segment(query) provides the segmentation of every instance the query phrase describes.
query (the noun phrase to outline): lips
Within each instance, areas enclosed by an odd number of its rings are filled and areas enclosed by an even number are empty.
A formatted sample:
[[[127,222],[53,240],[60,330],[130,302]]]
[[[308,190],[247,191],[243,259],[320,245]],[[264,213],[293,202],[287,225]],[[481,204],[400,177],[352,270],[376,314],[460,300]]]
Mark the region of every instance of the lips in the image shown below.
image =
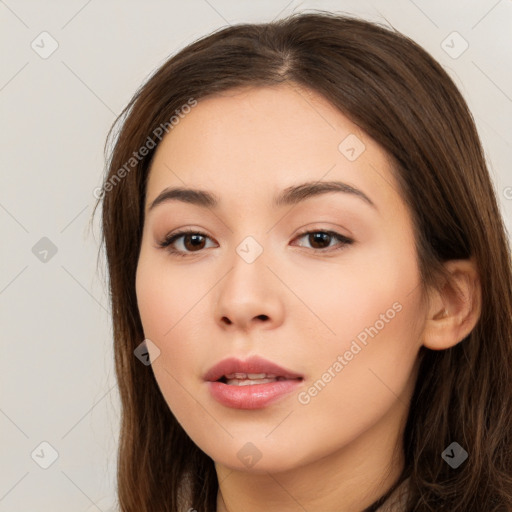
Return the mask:
[[[203,378],[207,381],[214,382],[218,381],[230,384],[239,385],[241,383],[232,381],[251,381],[255,380],[259,383],[287,380],[303,379],[303,376],[258,356],[253,356],[244,361],[234,358],[227,358],[210,368]]]
[[[211,397],[224,406],[230,408],[251,410],[264,408],[286,397],[303,386],[304,377],[299,374],[257,356],[253,356],[244,361],[234,358],[225,359],[210,369],[204,377]]]

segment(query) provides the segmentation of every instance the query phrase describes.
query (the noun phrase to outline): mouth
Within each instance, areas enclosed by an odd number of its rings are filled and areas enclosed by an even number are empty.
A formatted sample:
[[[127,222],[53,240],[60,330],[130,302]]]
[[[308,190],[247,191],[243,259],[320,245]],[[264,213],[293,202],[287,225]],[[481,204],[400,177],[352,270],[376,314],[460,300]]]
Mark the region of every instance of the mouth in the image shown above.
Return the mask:
[[[221,361],[208,370],[204,376],[204,380],[212,382],[220,382],[230,385],[243,385],[260,384],[282,380],[288,380],[303,379],[303,375],[287,369],[275,363],[258,356],[253,356],[243,361],[236,358],[228,358]]]
[[[298,389],[305,377],[258,356],[254,356],[244,361],[233,358],[226,359],[211,368],[204,377],[213,398],[226,407],[238,409],[261,409]]]
[[[269,383],[288,380],[303,380],[302,377],[292,379],[287,377],[263,373],[254,374],[238,373],[234,373],[222,376],[222,377],[216,381],[224,384],[238,386],[243,386],[264,384]]]

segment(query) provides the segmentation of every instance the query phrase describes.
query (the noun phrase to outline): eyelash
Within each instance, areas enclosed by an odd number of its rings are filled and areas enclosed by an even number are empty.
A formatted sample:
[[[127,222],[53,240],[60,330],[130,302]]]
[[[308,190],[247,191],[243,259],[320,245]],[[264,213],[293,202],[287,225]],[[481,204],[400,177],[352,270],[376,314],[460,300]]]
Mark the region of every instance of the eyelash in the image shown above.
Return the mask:
[[[175,241],[185,235],[191,234],[198,235],[208,238],[211,238],[204,233],[199,231],[190,229],[191,230],[182,230],[167,236],[162,240],[158,242],[158,246],[163,249],[165,249],[172,255],[183,257],[187,257],[196,253],[200,253],[202,249],[197,251],[185,252],[176,249],[171,246]],[[355,241],[336,232],[327,230],[307,230],[298,234],[295,238],[301,238],[306,235],[311,234],[316,234],[320,233],[329,235],[340,241],[342,245],[334,249],[328,247],[320,249],[310,249],[318,253],[334,252],[342,250],[348,245],[354,244],[352,243]]]

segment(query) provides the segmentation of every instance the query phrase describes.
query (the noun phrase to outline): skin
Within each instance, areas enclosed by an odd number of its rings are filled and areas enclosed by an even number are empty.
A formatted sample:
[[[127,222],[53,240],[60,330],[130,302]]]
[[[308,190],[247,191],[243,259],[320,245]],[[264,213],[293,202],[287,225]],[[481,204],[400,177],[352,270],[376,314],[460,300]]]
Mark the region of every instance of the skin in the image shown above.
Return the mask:
[[[200,101],[161,142],[153,161],[147,185],[143,236],[136,278],[137,301],[145,334],[160,350],[151,367],[168,406],[193,441],[214,460],[219,481],[218,512],[299,511],[356,512],[371,504],[395,482],[404,464],[400,442],[417,374],[417,354],[422,345],[438,350],[456,344],[471,330],[478,316],[477,277],[471,262],[451,262],[449,269],[454,279],[438,291],[422,292],[411,214],[403,201],[384,150],[318,94],[288,84],[274,87],[235,89]],[[202,377],[209,368],[226,357],[246,358],[254,353],[305,376],[299,390],[303,394],[331,368],[331,380],[305,404],[295,391],[263,409],[251,410],[230,409],[212,398]],[[272,207],[270,198],[287,188],[307,181],[342,181],[366,193],[375,207],[353,194],[334,192],[313,196],[293,206]],[[173,185],[211,191],[221,200],[216,210],[175,200],[147,209],[162,190]],[[395,303],[399,310],[339,372],[332,369],[362,331],[376,323]],[[182,258],[157,245],[159,241],[185,227],[208,235],[199,249],[182,237],[174,242],[175,249],[186,253]],[[237,254],[236,247],[249,235],[264,249],[260,256],[250,264]],[[366,149],[352,162],[337,147],[349,134],[357,136]],[[314,232],[332,230],[354,241],[344,246],[334,237],[319,243],[307,235],[298,236],[302,230]],[[260,459],[250,467],[236,455],[249,441]],[[451,293],[456,283],[461,294]]]

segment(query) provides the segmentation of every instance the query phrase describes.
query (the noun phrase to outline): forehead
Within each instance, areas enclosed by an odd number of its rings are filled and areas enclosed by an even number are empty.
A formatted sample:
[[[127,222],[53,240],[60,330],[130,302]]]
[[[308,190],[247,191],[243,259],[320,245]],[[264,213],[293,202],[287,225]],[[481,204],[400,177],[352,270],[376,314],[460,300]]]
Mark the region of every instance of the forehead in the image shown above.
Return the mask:
[[[355,124],[342,114],[322,96],[312,91],[286,84],[272,87],[237,88],[200,100],[163,139],[159,145],[151,166],[146,195],[146,207],[165,187],[182,186],[213,190],[221,199],[225,196],[247,205],[256,197],[268,199],[269,205],[278,192],[296,183],[337,180],[366,191],[369,196],[375,196],[375,202],[401,199],[397,195],[397,188],[386,153]]]

